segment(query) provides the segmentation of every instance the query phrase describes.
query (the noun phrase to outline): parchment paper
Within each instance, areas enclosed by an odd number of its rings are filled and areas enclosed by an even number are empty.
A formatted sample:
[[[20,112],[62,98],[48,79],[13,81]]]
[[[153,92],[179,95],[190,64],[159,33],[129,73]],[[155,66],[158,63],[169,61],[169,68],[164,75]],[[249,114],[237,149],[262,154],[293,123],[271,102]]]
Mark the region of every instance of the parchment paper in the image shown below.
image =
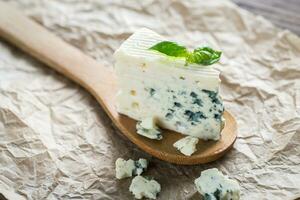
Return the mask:
[[[108,67],[113,67],[112,54],[122,41],[139,28],[148,27],[174,40],[192,47],[208,44],[223,51],[221,65],[222,93],[227,109],[235,115],[238,123],[238,138],[233,149],[223,158],[210,164],[194,166],[178,166],[155,159],[140,150],[123,136],[114,126],[102,109],[91,96],[79,86],[2,41],[0,43],[0,192],[9,199],[97,199],[114,200],[134,199],[128,190],[131,179],[115,180],[114,162],[119,157],[135,159],[141,157],[149,159],[151,163],[146,175],[151,176],[161,183],[162,189],[158,199],[199,199],[200,195],[196,191],[193,182],[204,169],[216,167],[240,182],[243,200],[280,200],[291,199],[300,193],[300,56],[300,39],[288,31],[279,30],[266,20],[240,9],[230,2],[223,0],[196,1],[154,0],[133,1],[37,0],[21,0],[8,2],[23,11],[60,37],[83,51]]]

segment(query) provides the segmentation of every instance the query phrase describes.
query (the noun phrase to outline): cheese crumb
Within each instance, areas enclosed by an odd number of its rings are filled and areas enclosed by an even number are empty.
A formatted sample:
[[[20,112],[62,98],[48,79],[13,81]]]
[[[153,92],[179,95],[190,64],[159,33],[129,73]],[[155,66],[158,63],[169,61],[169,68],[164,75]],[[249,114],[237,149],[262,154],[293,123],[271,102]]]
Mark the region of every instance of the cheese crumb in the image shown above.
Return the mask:
[[[132,159],[127,160],[127,161],[121,158],[118,158],[115,163],[116,171],[116,177],[117,179],[121,179],[129,177],[131,177],[134,175],[139,175],[141,174],[147,169],[148,165],[148,161],[145,159],[141,158],[137,161],[131,160]]]
[[[136,124],[137,133],[145,137],[152,139],[160,140],[162,139],[162,135],[161,132],[157,126],[156,127],[155,121],[153,117],[150,117],[146,118]]]
[[[149,180],[141,176],[137,176],[133,178],[133,179],[130,186],[129,191],[132,192],[136,199],[142,199],[143,197],[151,199],[156,199],[157,195],[161,190],[161,186],[160,185],[157,181],[153,180]]]
[[[176,148],[183,154],[187,156],[191,156],[196,150],[196,146],[199,141],[199,139],[195,137],[191,136],[187,136],[179,140],[175,143],[172,145]]]
[[[226,176],[223,175],[218,169],[214,168],[201,172],[201,176],[195,180],[195,184],[199,192],[204,198],[204,200],[239,200],[240,198],[240,190],[238,182],[235,180],[230,179]]]

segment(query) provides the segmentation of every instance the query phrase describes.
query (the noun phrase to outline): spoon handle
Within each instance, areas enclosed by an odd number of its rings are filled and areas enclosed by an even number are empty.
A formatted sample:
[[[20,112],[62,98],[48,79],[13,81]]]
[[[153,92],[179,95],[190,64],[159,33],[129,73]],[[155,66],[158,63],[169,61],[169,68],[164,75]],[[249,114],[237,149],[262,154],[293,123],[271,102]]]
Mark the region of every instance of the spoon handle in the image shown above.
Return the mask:
[[[48,66],[70,78],[94,94],[97,93],[98,98],[101,97],[105,97],[107,92],[106,86],[110,84],[114,84],[113,78],[114,78],[112,71],[107,67],[105,67],[98,63],[93,59],[85,55],[79,50],[63,41],[63,40],[53,34],[37,23],[27,17],[17,10],[13,8],[6,3],[0,2],[0,36],[21,49],[25,52],[31,55],[43,63],[47,64]]]

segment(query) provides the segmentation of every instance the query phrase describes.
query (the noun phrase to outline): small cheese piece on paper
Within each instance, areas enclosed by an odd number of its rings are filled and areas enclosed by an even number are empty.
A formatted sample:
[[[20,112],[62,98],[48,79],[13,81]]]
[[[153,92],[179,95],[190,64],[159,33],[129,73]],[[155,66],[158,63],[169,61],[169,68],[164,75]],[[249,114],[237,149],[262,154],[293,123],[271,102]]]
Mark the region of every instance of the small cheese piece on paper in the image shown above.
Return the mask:
[[[195,180],[195,184],[197,189],[202,196],[203,196],[204,200],[239,200],[240,198],[240,188],[238,182],[235,180],[230,179],[226,176],[223,175],[218,169],[214,168],[201,172],[201,176]]]
[[[141,158],[137,161],[131,160],[132,159],[127,160],[127,161],[121,158],[118,158],[115,163],[116,169],[116,177],[117,179],[121,179],[129,177],[131,177],[134,175],[139,175],[141,174],[147,169],[148,165],[148,161],[145,159]]]
[[[129,191],[132,192],[136,199],[142,199],[143,197],[151,199],[156,199],[157,195],[161,190],[161,186],[160,185],[157,181],[153,180],[148,180],[148,179],[141,176],[137,176],[135,177],[134,177],[130,186]]]

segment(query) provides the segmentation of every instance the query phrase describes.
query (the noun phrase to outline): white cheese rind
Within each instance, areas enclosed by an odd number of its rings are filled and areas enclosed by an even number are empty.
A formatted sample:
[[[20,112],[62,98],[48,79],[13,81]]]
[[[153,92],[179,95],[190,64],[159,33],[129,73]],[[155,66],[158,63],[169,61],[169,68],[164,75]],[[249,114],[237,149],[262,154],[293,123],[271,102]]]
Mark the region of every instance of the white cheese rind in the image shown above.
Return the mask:
[[[136,124],[137,133],[145,137],[152,139],[160,140],[162,139],[162,135],[161,132],[157,126],[156,127],[155,121],[153,117],[150,117],[146,118]]]
[[[157,181],[153,180],[149,180],[141,176],[138,176],[134,177],[129,188],[129,191],[133,193],[136,199],[142,199],[143,197],[151,199],[156,199],[157,195],[161,190],[161,186],[160,185]]]
[[[195,137],[191,136],[187,136],[179,140],[173,144],[174,147],[178,149],[181,153],[187,156],[191,156],[197,149],[196,150],[196,146],[199,141],[199,139]]]
[[[202,196],[203,196],[204,200],[239,200],[240,198],[240,188],[238,182],[235,180],[230,179],[215,168],[212,168],[201,172],[201,176],[195,180],[195,184],[197,189]]]
[[[129,177],[131,177],[134,175],[139,175],[143,173],[147,168],[148,164],[147,160],[145,159],[140,158],[138,161],[130,160],[132,159],[127,160],[127,161],[121,158],[118,158],[115,163],[116,177],[117,179],[121,179]]]
[[[148,49],[148,48],[165,39],[154,32],[147,29],[142,29],[134,34],[122,44],[115,54],[116,61],[115,70],[118,77],[119,92],[117,96],[117,111],[139,121],[150,116],[156,119],[160,127],[176,131],[186,135],[189,135],[205,139],[219,140],[222,126],[222,117],[224,109],[223,104],[218,92],[220,83],[219,76],[219,72],[210,67],[205,67],[190,65],[187,67],[184,59],[170,59],[169,57]]]

